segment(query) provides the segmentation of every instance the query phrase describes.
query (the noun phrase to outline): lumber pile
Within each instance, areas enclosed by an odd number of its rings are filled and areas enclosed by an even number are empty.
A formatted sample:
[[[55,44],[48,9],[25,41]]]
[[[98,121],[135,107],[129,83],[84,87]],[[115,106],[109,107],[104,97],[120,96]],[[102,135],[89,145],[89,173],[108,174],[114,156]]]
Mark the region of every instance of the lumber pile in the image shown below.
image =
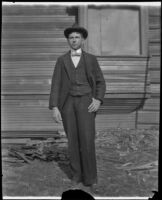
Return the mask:
[[[60,134],[60,137],[50,138],[49,138],[42,140],[31,140],[30,138],[26,144],[16,145],[10,145],[10,146],[7,151],[5,156],[3,157],[3,161],[6,162],[14,163],[15,162],[22,163],[26,163],[31,164],[34,159],[38,159],[44,161],[54,161],[68,163],[67,141],[68,140],[64,137],[65,136]]]

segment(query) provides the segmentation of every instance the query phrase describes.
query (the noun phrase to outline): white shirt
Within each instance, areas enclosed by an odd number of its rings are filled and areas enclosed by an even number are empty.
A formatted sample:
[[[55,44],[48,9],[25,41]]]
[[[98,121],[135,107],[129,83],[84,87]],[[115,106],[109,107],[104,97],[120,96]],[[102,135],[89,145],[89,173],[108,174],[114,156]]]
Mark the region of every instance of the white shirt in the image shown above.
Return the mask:
[[[76,50],[71,49],[71,58],[73,63],[75,67],[76,68],[80,60],[82,52],[82,49],[81,48]],[[72,56],[72,54],[76,54],[74,53],[80,54],[80,56]]]

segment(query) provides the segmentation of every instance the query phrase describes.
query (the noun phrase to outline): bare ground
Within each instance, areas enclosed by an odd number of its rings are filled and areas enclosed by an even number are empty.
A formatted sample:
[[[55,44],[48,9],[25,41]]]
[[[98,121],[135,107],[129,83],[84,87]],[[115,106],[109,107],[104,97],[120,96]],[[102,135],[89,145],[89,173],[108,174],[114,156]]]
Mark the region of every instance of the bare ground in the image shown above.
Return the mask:
[[[117,128],[119,129],[113,129],[103,130],[98,133],[96,137],[96,153],[97,157],[98,183],[96,189],[93,193],[93,195],[98,196],[116,197],[121,196],[152,196],[152,190],[158,191],[158,155],[159,135],[159,131],[155,128],[145,130],[123,129]],[[2,176],[3,196],[60,196],[62,192],[71,188],[70,175],[70,168],[69,170],[68,160],[59,160],[43,161],[39,159],[35,159],[29,163],[21,162],[23,161],[11,162],[7,161],[5,158],[10,145],[3,145],[2,150],[2,170],[3,178]],[[89,190],[81,186],[80,189],[89,191]],[[66,146],[63,151],[67,151]]]

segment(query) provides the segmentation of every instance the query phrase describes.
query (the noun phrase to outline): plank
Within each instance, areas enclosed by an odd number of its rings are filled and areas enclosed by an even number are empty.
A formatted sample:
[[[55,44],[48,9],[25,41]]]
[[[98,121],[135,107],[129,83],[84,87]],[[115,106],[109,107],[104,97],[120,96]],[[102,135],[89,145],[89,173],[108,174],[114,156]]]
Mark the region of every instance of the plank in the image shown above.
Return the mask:
[[[3,47],[2,53],[4,54],[11,55],[12,53],[12,56],[14,51],[14,54],[27,54],[25,53],[30,54],[40,54],[47,53],[45,54],[49,53],[52,54],[50,53],[57,54],[64,54],[66,50],[67,52],[69,49],[69,48],[66,43],[63,46],[59,45],[54,45],[54,47],[45,47],[49,45],[46,44],[44,47],[44,45],[40,46],[42,44],[38,43],[40,44],[36,47],[35,46],[33,47],[29,46],[25,48],[24,46],[22,47],[19,46],[19,47],[9,48],[11,49],[7,48],[8,49],[4,48]],[[28,45],[30,45],[29,43]]]
[[[66,8],[65,6],[51,5],[34,5],[30,6],[26,5],[15,5],[11,7],[6,5],[3,5],[2,8],[2,15],[5,16],[17,16],[21,15],[21,16],[25,15],[29,15],[29,16],[34,13],[34,14],[39,16],[44,15],[56,15],[65,14],[66,12]]]
[[[149,16],[161,16],[161,7],[159,6],[160,7],[156,7],[150,6],[149,8],[148,6]]]
[[[31,66],[40,68],[46,66],[44,65],[48,66],[46,67],[53,66],[54,68],[56,61],[33,61],[28,60],[24,61],[16,61],[6,62],[2,61],[2,68],[24,68],[22,67],[27,68]]]
[[[1,35],[2,33],[2,38],[4,39],[8,39],[25,38],[61,38],[59,37],[63,38],[64,36],[64,34],[62,30],[54,30],[48,31],[44,30],[40,31],[34,30],[36,31],[32,30],[34,31],[28,30],[25,31],[21,30],[22,31],[18,30],[12,30],[12,32],[10,32],[2,30]]]
[[[10,95],[1,95],[1,99],[3,102],[3,103],[8,101],[11,102],[17,101],[16,102],[20,100],[28,100],[26,101],[31,100],[47,100],[49,99],[49,95],[35,95],[37,94],[29,95],[19,95],[14,94]],[[4,100],[6,101],[3,101]],[[13,101],[10,101],[11,100]]]
[[[11,23],[40,23],[40,22],[42,23],[47,22],[47,23],[49,22],[54,23],[52,22],[58,23],[56,22],[63,23],[70,23],[75,20],[73,19],[75,18],[74,16],[70,16],[64,13],[64,15],[40,15],[40,16],[33,14],[29,16],[30,15],[22,15],[21,17],[19,16],[7,16],[3,15],[2,18],[2,25],[6,23],[10,24]]]
[[[158,98],[149,98],[151,99],[147,99],[145,102],[143,109],[145,111],[159,111],[160,109],[160,99]]]
[[[23,24],[25,23],[4,23],[2,24],[2,28],[4,31],[21,30],[30,30],[28,29],[33,30],[52,30],[54,29],[61,30],[59,29],[63,30],[68,27],[69,27],[73,25],[75,21],[65,22],[67,23],[61,22],[63,23],[59,22],[55,22],[56,21],[52,22],[37,22],[33,23],[31,22]]]
[[[155,124],[150,122],[149,125],[147,122],[146,124],[144,123],[140,124],[140,123],[137,124],[137,128],[140,129],[149,129],[154,128],[159,129],[159,127],[160,129],[159,124]]]
[[[129,127],[134,128],[135,126],[135,113],[127,114],[110,114],[109,116],[108,112],[106,115],[97,115],[96,120],[96,127],[97,131],[102,129],[103,130],[108,128],[109,127],[122,127],[120,128]]]
[[[53,38],[55,37],[51,38],[44,38],[46,37],[39,38],[35,38],[29,37],[31,38],[19,38],[7,39],[3,39],[2,44],[3,45],[7,44],[11,45],[14,44],[12,45],[17,45],[17,43],[24,44],[24,47],[28,42],[30,43],[34,42],[39,43],[44,43],[48,42],[46,43],[53,41],[51,42],[56,42],[57,45],[57,43],[59,44],[60,42],[60,46],[64,41],[64,43],[66,42],[67,44],[67,41],[65,37]]]
[[[29,138],[25,139],[27,138],[15,138],[17,139],[13,138],[14,139],[7,138],[9,139],[3,139],[1,140],[2,144],[25,144],[31,140]]]
[[[12,123],[5,125],[2,126],[2,131],[12,131],[10,132],[17,131],[56,131],[60,130],[60,131],[64,129],[61,127],[57,128],[55,124],[51,124],[45,123],[44,124],[40,123],[32,123],[34,124],[26,123],[20,123],[22,124],[18,123],[18,124],[15,123],[11,124]],[[30,136],[31,138],[31,135]]]
[[[8,140],[10,141],[11,139],[11,141],[15,139],[15,138],[20,140],[20,142],[23,141],[21,142],[29,140],[29,138],[52,138],[58,136],[58,132],[57,130],[47,131],[20,131],[16,130],[18,131],[2,131],[2,137],[5,142],[6,139],[6,145]],[[15,142],[16,144],[16,141]]]
[[[47,38],[39,38],[37,39],[33,38],[29,38],[31,39],[20,40],[15,41],[13,40],[3,40],[2,45],[2,47],[5,51],[5,49],[9,49],[10,48],[14,50],[14,49],[25,48],[32,48],[30,47],[34,48],[45,47],[47,48],[49,45],[49,48],[56,47],[54,46],[59,47],[68,47],[67,42],[65,39],[66,38],[55,38],[57,39],[49,38],[51,39]]]
[[[160,94],[160,84],[154,84],[152,83],[150,87],[151,89],[151,93],[154,94],[152,93],[156,93]]]
[[[155,25],[160,25],[161,21],[161,19],[160,15],[149,15],[149,24],[150,26]]]
[[[157,29],[153,30],[149,30],[149,41],[152,42],[160,42],[161,35],[160,34],[160,29]]]
[[[2,62],[21,61],[28,61],[26,60],[35,61],[56,61],[56,60],[60,55],[61,57],[61,53],[35,53],[33,54],[27,53],[25,54],[18,54],[20,55],[14,54],[9,54],[11,55],[6,54],[2,54],[1,57]]]
[[[158,84],[159,83],[160,85],[160,71],[154,70],[150,70],[150,81],[151,83],[155,83]]]
[[[157,55],[155,56],[159,55],[158,56],[161,54],[161,50],[160,43],[159,42],[155,43],[156,42],[152,43],[149,45],[149,49],[150,55]]]
[[[101,40],[100,40],[97,38],[102,38],[100,26],[101,22],[100,14],[100,10],[95,9],[97,10],[94,13],[93,9],[90,9],[89,7],[87,14],[88,15],[87,18],[87,25],[88,23],[90,27],[89,28],[89,33],[88,33],[90,37],[88,39],[88,46],[89,52],[94,52],[99,55],[100,55],[101,51]],[[94,22],[95,19],[95,24]],[[95,41],[95,46],[94,44]]]
[[[121,55],[116,56],[112,55],[107,55],[109,56],[98,56],[98,60],[106,61],[105,60],[112,62],[110,61],[115,61],[119,63],[123,63],[123,61],[129,61],[131,62],[132,60],[133,64],[135,62],[141,63],[142,61],[145,62],[146,62],[147,58],[147,56],[140,56],[134,55],[128,56],[130,55],[124,56],[119,56]]]
[[[138,111],[138,122],[139,124],[143,123],[147,124],[145,123],[150,124],[148,123],[155,124],[159,124],[159,111]]]
[[[152,56],[150,60],[149,70],[150,69],[159,70],[160,73],[160,56]]]

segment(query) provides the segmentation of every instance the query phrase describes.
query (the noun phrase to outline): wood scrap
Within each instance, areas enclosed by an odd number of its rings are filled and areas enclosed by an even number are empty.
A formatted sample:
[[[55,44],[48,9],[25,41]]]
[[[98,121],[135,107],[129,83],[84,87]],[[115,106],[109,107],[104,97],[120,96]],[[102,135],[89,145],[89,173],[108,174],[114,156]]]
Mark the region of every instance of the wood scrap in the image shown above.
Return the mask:
[[[52,161],[52,160],[64,162],[68,160],[67,145],[67,138],[61,137],[58,139],[52,138],[48,138],[45,140],[28,140],[28,143],[20,146],[15,146],[11,147],[8,151],[8,156],[15,157],[18,159],[22,160],[27,163],[31,163],[31,161],[35,159],[39,159],[45,161]]]
[[[128,171],[140,171],[154,169],[157,167],[158,167],[158,161],[155,161],[145,164],[134,167],[132,167],[126,168],[128,167],[124,168],[122,168]]]
[[[2,159],[2,162],[7,162],[14,163],[18,162],[19,163],[24,163],[24,160],[19,159],[12,157],[6,157]]]
[[[118,160],[111,158],[107,158],[109,157],[105,158],[102,158],[105,160],[109,162],[118,163],[123,164],[123,161]]]
[[[22,153],[15,151],[15,155],[16,154],[24,160],[25,162],[30,163],[32,162],[28,160],[23,153]]]

